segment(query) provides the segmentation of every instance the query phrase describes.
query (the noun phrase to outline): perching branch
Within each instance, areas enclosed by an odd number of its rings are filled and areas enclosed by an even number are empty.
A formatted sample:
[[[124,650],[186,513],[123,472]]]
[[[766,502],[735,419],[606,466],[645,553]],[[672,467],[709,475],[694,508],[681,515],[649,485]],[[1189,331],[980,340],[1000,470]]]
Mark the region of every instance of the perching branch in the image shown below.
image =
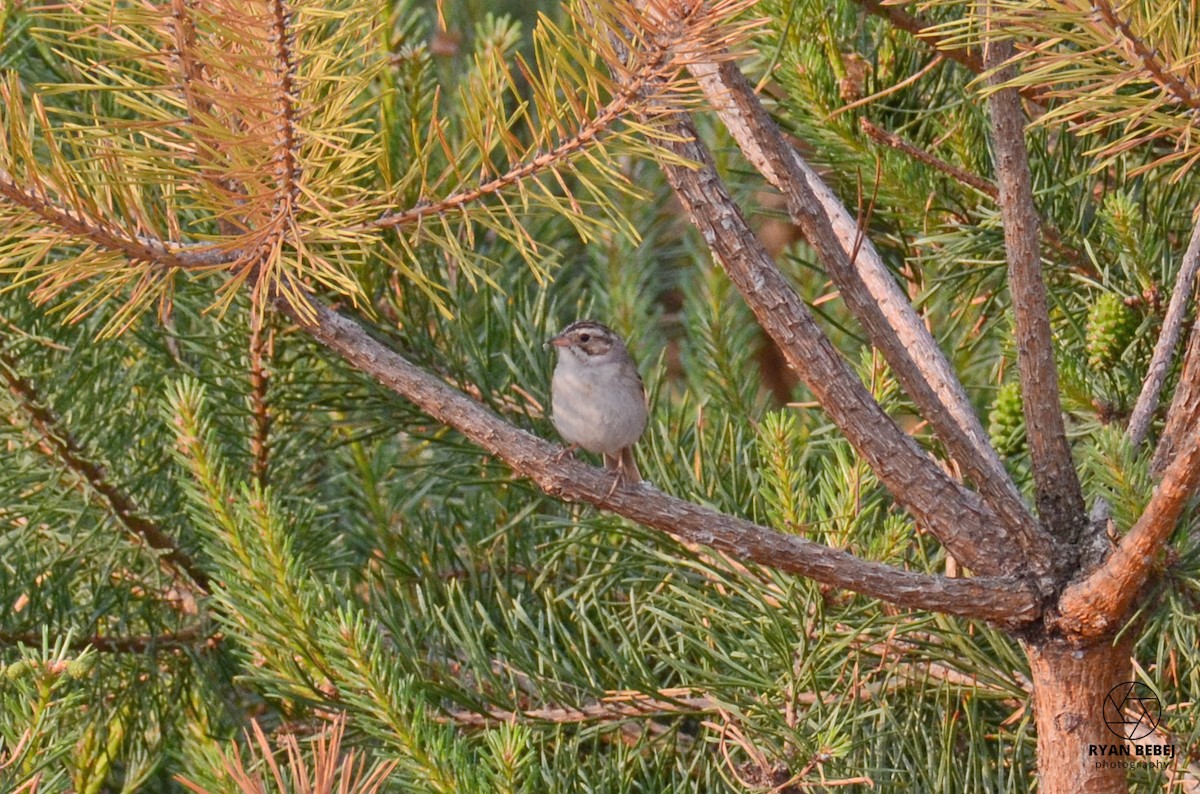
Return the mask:
[[[1086,523],[1082,493],[1067,438],[1061,407],[1045,285],[1042,274],[1038,239],[1039,218],[1033,198],[1027,150],[1024,139],[1024,115],[1017,90],[999,87],[988,98],[996,170],[1000,191],[1000,205],[1013,309],[1024,411],[1039,514],[1043,527],[1058,539],[1072,544]],[[1008,41],[989,41],[984,48],[984,63],[990,69],[997,69],[987,82],[996,87],[1013,77],[1014,67],[999,68],[1011,58],[1014,46]],[[983,0],[982,11],[991,25],[992,6],[989,0]]]
[[[984,576],[965,579],[952,579],[905,571],[873,562],[791,535],[782,534],[753,523],[663,494],[647,484],[614,488],[611,477],[603,471],[572,460],[557,461],[561,448],[519,429],[370,337],[359,325],[317,303],[300,310],[279,299],[275,305],[324,346],[412,403],[435,419],[451,427],[507,463],[516,474],[530,478],[547,494],[570,501],[583,501],[685,540],[718,549],[735,559],[809,577],[824,583],[886,600],[898,605],[988,620],[1009,626],[1031,622],[1038,616],[1039,601],[1028,585],[1014,578]],[[951,495],[941,494],[931,498],[951,500]]]
[[[1178,272],[1160,334],[1156,343],[1141,391],[1133,409],[1126,431],[1126,438],[1133,447],[1140,446],[1146,436],[1179,339],[1196,276],[1200,268],[1200,215],[1198,217]]]
[[[783,192],[792,218],[818,254],[845,301],[864,327],[924,416],[930,422],[954,458],[978,486],[985,500],[1000,518],[999,524],[988,528],[986,536],[1012,568],[1045,576],[1054,557],[1052,541],[1036,524],[987,438],[970,402],[943,353],[856,220],[788,141],[758,100],[746,78],[734,63],[694,63],[690,69],[744,153],[766,179]]]
[[[135,542],[149,546],[168,575],[180,585],[191,588],[189,582],[205,594],[210,593],[208,575],[161,527],[141,515],[134,501],[110,481],[103,466],[89,459],[80,444],[62,424],[54,412],[43,404],[34,385],[19,374],[16,361],[7,353],[0,351],[0,378],[21,407],[37,435],[41,438],[44,450],[67,469],[78,476],[85,492],[122,526]]]

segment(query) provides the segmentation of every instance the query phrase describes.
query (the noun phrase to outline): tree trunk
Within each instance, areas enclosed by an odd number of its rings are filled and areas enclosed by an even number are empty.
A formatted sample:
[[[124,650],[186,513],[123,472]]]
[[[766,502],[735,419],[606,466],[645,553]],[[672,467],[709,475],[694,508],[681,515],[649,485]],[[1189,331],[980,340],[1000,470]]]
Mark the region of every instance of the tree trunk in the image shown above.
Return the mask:
[[[1031,664],[1037,743],[1040,794],[1125,794],[1128,790],[1125,770],[1121,764],[1126,758],[1113,755],[1109,748],[1125,747],[1126,741],[1110,731],[1104,720],[1104,700],[1112,688],[1133,678],[1130,663],[1130,639],[1123,639],[1114,646],[1110,636],[1094,644],[1078,647],[1056,637],[1035,643],[1027,642],[1024,646]]]

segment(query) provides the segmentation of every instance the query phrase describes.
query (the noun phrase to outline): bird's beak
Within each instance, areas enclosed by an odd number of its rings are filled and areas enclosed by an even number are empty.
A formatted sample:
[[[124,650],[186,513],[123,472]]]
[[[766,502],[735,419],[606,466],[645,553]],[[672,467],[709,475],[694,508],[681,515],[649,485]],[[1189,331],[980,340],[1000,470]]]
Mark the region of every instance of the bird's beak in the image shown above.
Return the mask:
[[[544,347],[564,347],[569,344],[568,340],[560,334],[548,340],[544,343]]]

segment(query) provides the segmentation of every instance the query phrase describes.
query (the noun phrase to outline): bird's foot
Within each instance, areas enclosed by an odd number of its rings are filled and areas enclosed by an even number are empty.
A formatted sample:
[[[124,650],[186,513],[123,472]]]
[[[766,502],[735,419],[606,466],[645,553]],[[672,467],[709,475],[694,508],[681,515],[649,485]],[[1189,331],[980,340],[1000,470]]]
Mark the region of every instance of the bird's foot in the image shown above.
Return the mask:
[[[613,471],[614,476],[612,485],[606,495],[606,499],[611,498],[617,489],[619,487],[625,484],[625,478],[623,473],[619,468]]]

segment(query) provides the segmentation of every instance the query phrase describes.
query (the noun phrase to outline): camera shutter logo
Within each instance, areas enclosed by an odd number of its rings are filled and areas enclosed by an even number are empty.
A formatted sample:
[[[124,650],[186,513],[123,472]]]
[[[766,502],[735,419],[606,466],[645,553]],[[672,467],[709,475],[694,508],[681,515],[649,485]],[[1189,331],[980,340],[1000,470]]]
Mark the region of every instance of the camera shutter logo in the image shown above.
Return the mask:
[[[1123,739],[1138,740],[1150,735],[1158,725],[1161,717],[1161,706],[1158,698],[1150,687],[1140,682],[1126,682],[1116,685],[1104,699],[1103,714],[1104,720],[1110,732]]]

